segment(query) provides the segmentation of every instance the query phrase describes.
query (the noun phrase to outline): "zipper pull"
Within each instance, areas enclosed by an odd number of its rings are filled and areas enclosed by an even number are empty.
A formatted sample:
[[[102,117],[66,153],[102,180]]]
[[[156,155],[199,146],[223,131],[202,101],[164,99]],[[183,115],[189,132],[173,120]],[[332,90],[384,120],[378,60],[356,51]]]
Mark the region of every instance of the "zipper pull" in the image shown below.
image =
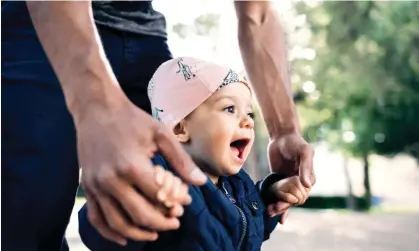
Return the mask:
[[[236,202],[236,201],[228,192],[224,185],[224,182],[222,185],[223,191],[224,189],[225,194],[232,203],[235,204]]]
[[[228,194],[226,194],[230,201],[234,204],[236,203],[236,201],[231,195],[227,193]]]

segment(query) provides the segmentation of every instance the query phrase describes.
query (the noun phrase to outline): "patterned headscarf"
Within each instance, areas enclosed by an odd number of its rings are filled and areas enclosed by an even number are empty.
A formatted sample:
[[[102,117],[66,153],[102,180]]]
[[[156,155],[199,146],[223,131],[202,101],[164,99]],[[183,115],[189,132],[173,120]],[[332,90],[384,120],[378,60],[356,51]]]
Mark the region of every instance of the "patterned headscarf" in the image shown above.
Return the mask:
[[[183,57],[170,60],[164,63],[157,69],[150,82],[148,88],[148,96],[151,102],[153,117],[169,126],[174,126],[194,110],[215,92],[226,85],[239,82],[244,84],[251,90],[250,85],[244,76],[228,68],[210,62],[188,57]]]

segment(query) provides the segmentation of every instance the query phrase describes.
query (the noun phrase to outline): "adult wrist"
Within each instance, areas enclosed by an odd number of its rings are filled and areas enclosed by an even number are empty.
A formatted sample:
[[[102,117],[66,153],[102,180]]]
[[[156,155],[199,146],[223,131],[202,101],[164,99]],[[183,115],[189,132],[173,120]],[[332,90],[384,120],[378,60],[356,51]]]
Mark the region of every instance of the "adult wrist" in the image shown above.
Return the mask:
[[[297,113],[295,105],[292,99],[291,100],[287,94],[280,99],[275,99],[269,94],[271,93],[265,91],[264,95],[262,95],[263,99],[261,99],[261,106],[264,119],[270,138],[273,139],[281,137],[288,134],[301,134],[301,130]],[[276,92],[280,93],[279,91]]]
[[[61,83],[64,93],[67,106],[75,122],[84,117],[86,113],[93,108],[108,109],[114,109],[126,104],[128,99],[122,90],[104,54],[100,51],[93,49],[88,51],[85,55],[76,56],[69,61],[73,62],[71,69],[67,70],[65,75],[62,76]]]
[[[279,119],[271,120],[266,119],[266,123],[269,135],[269,136],[271,140],[279,138],[285,135],[294,134],[302,135],[301,129],[299,124],[298,121],[289,121],[286,123],[281,123],[281,122],[277,120]]]
[[[88,77],[76,78],[83,84],[75,84],[69,91],[68,89],[64,91],[68,109],[73,118],[75,123],[84,119],[88,113],[92,115],[92,110],[109,111],[118,109],[122,106],[127,104],[129,101],[116,81],[105,79],[106,80]]]

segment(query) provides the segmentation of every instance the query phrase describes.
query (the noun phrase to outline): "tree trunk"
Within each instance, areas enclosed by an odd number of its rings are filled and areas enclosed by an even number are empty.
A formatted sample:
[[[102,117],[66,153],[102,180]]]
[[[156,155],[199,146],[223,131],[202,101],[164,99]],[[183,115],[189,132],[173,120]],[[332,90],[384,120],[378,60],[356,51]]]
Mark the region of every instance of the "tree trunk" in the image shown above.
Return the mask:
[[[354,196],[352,192],[352,184],[351,179],[349,174],[348,165],[348,158],[346,157],[344,157],[343,162],[344,171],[347,185],[348,192],[347,201],[347,209],[351,210],[355,210],[356,208],[355,200]]]
[[[364,197],[366,204],[365,210],[369,210],[371,206],[371,197],[372,199],[371,191],[369,173],[369,164],[368,155],[366,152],[363,156],[364,168],[364,183],[365,193]]]

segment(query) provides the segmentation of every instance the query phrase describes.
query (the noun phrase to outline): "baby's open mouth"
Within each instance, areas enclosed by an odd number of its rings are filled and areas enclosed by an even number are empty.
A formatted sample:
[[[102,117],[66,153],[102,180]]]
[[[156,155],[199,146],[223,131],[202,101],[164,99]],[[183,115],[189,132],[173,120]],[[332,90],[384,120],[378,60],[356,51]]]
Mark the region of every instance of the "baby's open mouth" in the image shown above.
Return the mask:
[[[245,149],[249,142],[249,139],[241,139],[233,141],[230,145],[230,147],[234,155],[241,159],[243,159],[243,153]]]

